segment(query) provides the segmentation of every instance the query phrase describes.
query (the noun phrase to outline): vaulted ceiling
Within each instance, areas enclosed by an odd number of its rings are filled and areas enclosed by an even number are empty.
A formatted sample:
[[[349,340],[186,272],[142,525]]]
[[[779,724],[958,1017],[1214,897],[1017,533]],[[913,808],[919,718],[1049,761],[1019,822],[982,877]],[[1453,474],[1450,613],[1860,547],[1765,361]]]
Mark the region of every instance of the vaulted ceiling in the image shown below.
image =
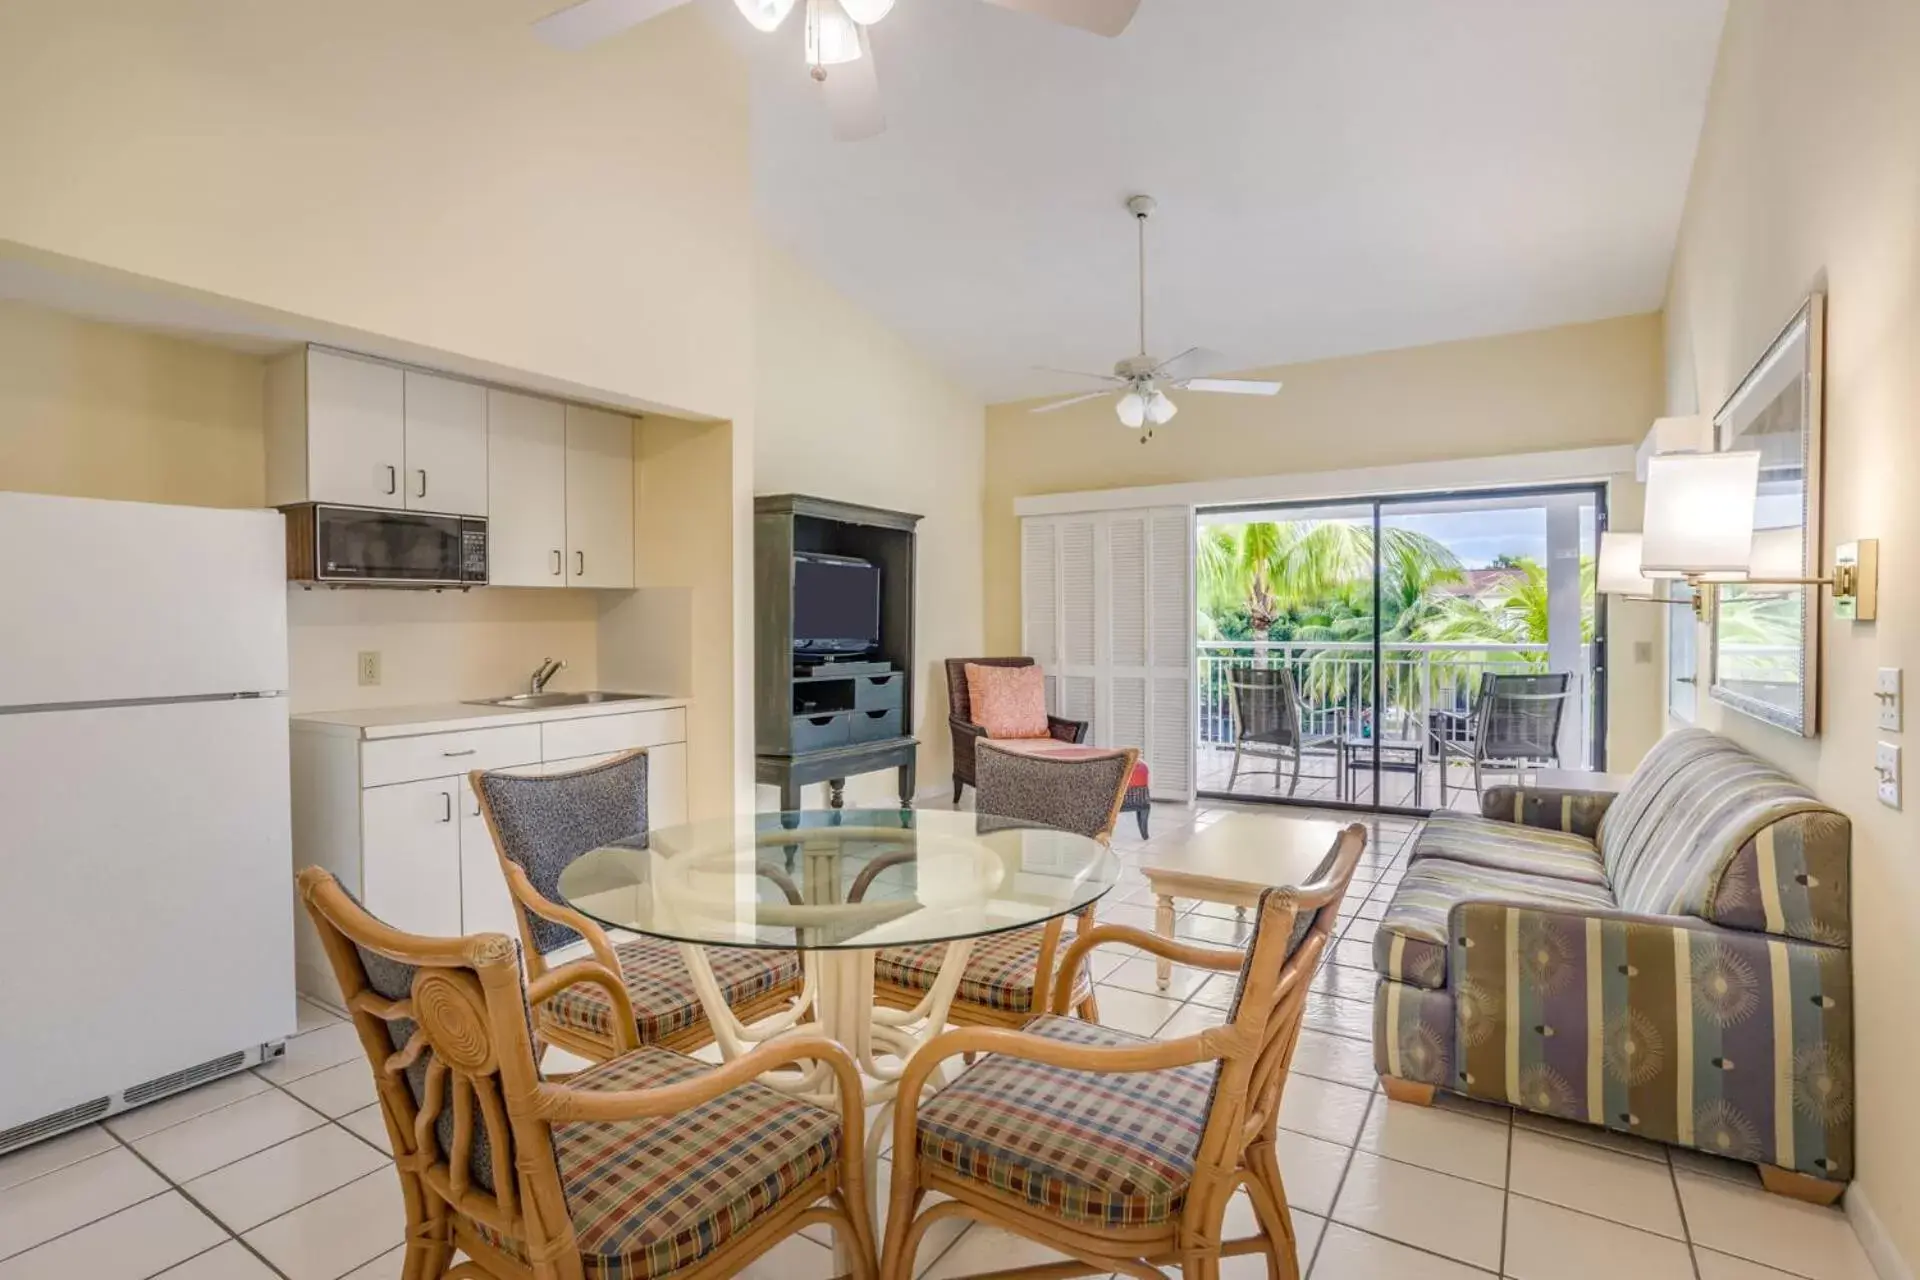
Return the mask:
[[[1034,365],[1103,370],[1135,349],[1135,230],[1123,198],[1148,191],[1161,203],[1149,231],[1150,348],[1163,355],[1197,344],[1219,352],[1221,369],[1241,369],[1650,311],[1660,306],[1713,68],[1726,0],[1145,0],[1126,34],[1110,41],[972,0],[902,0],[871,35],[890,128],[868,142],[836,143],[802,62],[797,21],[771,37],[752,32],[724,0],[705,0],[747,52],[752,70],[756,188],[760,215],[774,240],[990,401],[1081,387]]]

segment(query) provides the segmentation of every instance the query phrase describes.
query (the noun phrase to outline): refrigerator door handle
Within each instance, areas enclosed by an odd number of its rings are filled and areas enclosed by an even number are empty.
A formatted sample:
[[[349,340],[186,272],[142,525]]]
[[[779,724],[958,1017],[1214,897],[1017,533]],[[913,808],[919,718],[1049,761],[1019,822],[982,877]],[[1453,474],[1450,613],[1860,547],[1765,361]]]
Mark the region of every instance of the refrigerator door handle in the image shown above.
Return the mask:
[[[442,822],[451,823],[453,819],[453,803],[451,793],[443,791],[441,795],[443,800],[443,813]]]

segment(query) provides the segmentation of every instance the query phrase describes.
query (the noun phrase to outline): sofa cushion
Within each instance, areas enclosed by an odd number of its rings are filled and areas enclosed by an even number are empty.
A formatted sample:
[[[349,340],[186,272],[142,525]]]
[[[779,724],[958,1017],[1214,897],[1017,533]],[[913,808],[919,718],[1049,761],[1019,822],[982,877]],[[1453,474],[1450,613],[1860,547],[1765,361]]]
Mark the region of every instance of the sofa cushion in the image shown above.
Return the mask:
[[[1834,946],[1850,946],[1850,822],[1843,814],[1822,808],[1795,814],[1766,826],[1742,844],[1731,859],[1716,865],[1697,864],[1682,891],[1678,910],[1733,928],[1798,938]]]
[[[1727,739],[1703,730],[1693,729],[1673,733],[1654,746],[1603,819],[1598,843],[1608,876],[1623,909],[1652,914],[1700,914],[1709,902],[1705,887],[1717,883],[1745,844],[1766,828],[1797,813],[1831,812],[1802,785]]]
[[[1446,811],[1435,811],[1417,838],[1410,858],[1415,866],[1424,859],[1437,858],[1497,870],[1513,871],[1603,886],[1608,882],[1596,845],[1584,836]]]
[[[1490,899],[1536,905],[1556,905],[1583,908],[1612,908],[1617,904],[1607,886],[1467,864],[1434,857],[1413,862],[1393,897],[1374,938],[1374,968],[1385,977],[1429,990],[1447,985],[1448,919],[1452,906],[1463,900]]]

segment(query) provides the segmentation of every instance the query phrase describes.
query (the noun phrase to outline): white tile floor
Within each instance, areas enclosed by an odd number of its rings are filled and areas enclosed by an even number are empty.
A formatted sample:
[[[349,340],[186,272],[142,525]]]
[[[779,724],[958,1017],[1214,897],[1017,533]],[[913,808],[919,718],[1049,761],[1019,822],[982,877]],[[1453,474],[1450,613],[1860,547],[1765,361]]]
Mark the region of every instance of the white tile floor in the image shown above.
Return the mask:
[[[1281,1113],[1281,1155],[1309,1280],[1463,1280],[1494,1275],[1520,1280],[1871,1280],[1873,1273],[1844,1216],[1764,1194],[1750,1169],[1628,1138],[1455,1100],[1429,1110],[1390,1103],[1375,1085],[1369,1041],[1373,985],[1367,935],[1398,880],[1413,822],[1381,819],[1340,922],[1345,940],[1317,980]],[[401,1208],[368,1073],[351,1030],[318,1006],[303,1005],[301,1034],[282,1060],[0,1159],[0,1280],[343,1280],[392,1280],[400,1274]],[[1169,993],[1157,992],[1150,965],[1124,949],[1096,957],[1102,1020],[1145,1034],[1181,1035],[1223,1018],[1231,977],[1178,971]],[[951,1224],[932,1233],[917,1263],[929,1280],[1052,1260],[1049,1251],[986,1227]],[[833,1267],[826,1236],[810,1229],[745,1272],[751,1280],[825,1280]],[[1175,845],[1223,810],[1158,807],[1153,842]],[[1145,881],[1129,869],[1101,916],[1151,924]],[[1238,930],[1231,909],[1199,908],[1180,917],[1183,935],[1232,944]],[[1241,1257],[1223,1269],[1227,1280],[1266,1275],[1262,1259]],[[1116,842],[1123,855],[1142,846],[1128,823]],[[1238,1203],[1229,1234],[1247,1234],[1247,1205]]]

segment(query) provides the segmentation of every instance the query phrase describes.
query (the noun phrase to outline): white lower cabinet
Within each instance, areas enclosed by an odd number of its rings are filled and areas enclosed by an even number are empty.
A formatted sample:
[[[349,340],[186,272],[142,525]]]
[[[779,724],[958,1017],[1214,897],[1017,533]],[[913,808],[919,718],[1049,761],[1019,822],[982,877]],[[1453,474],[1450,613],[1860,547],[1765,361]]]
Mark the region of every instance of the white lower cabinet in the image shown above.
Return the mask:
[[[442,938],[494,931],[518,937],[518,922],[491,836],[463,766],[545,774],[579,768],[641,746],[649,751],[648,804],[650,829],[683,823],[687,816],[687,757],[684,710],[672,708],[625,714],[518,721],[513,725],[367,738],[326,725],[292,720],[294,856],[296,868],[315,864],[332,872],[376,917],[404,932]],[[298,979],[303,992],[338,1005],[338,988],[315,933],[303,923],[297,934]]]
[[[460,781],[461,810],[459,890],[463,933],[498,932],[515,938],[519,936],[515,911],[488,826],[467,778]]]
[[[445,778],[368,788],[362,800],[362,847],[379,855],[365,858],[361,889],[363,906],[386,923],[405,932],[441,937],[458,936],[462,931],[460,883],[461,835],[458,807],[460,779]]]

